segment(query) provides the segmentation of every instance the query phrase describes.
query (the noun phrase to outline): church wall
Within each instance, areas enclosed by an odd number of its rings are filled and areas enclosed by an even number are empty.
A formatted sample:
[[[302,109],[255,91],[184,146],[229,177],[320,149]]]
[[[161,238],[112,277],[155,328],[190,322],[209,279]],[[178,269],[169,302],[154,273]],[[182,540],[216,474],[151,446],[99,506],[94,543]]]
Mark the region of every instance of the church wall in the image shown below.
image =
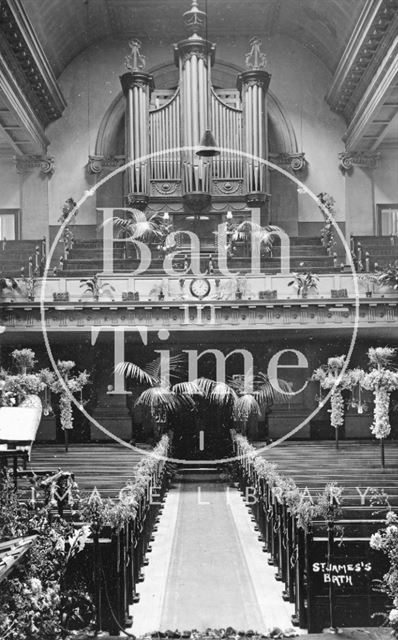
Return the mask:
[[[14,161],[10,159],[0,159],[0,174],[1,178],[0,201],[0,209],[19,209],[21,204],[20,199],[20,177],[16,170],[16,165]]]
[[[375,183],[374,196],[375,204],[392,204],[398,202],[398,183],[397,179],[398,173],[398,148],[381,148],[381,156],[380,165],[373,173]]]

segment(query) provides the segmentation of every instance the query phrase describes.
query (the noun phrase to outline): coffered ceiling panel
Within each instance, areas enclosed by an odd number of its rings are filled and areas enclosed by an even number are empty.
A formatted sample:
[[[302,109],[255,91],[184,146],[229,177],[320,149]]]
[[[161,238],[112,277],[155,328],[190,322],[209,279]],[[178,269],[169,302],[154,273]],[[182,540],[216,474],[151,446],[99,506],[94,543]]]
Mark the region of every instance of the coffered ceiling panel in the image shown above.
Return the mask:
[[[142,40],[170,44],[184,37],[182,13],[190,7],[190,0],[21,0],[56,75],[60,74],[73,58],[92,44],[106,38],[123,39],[135,36]],[[311,50],[333,73],[366,0],[208,0],[208,29],[209,39],[216,41],[223,38],[249,37],[255,35],[266,37],[280,34],[289,36]],[[199,0],[200,7],[204,9],[204,2]]]

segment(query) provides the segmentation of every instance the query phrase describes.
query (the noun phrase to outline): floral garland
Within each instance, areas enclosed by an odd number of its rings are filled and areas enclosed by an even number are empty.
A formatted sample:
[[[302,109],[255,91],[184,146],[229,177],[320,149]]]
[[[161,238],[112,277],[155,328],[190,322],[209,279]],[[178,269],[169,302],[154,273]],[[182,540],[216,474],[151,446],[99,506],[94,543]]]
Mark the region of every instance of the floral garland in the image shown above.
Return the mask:
[[[330,422],[333,427],[337,429],[344,424],[344,402],[341,390],[334,390],[331,395],[331,409]]]
[[[364,374],[361,384],[365,389],[373,391],[374,397],[374,419],[370,429],[376,439],[384,439],[389,435],[391,428],[389,417],[390,397],[392,392],[398,389],[398,373],[387,368],[388,365],[396,353],[396,349],[378,347],[378,348],[369,348],[368,353],[371,369],[368,373]]]
[[[390,626],[392,627],[394,637],[398,637],[398,517],[394,512],[388,511],[385,522],[386,526],[384,529],[372,534],[370,541],[371,548],[383,552],[389,558],[390,564],[389,570],[383,579],[383,590],[393,601],[393,607],[386,617]]]
[[[239,453],[248,459],[253,466],[258,480],[263,478],[267,483],[278,500],[285,501],[290,514],[296,518],[298,527],[307,531],[314,519],[327,519],[331,517],[331,508],[335,500],[338,506],[341,502],[342,488],[333,483],[326,484],[323,492],[313,502],[307,495],[303,495],[292,478],[286,477],[280,474],[276,465],[257,455],[257,450],[248,442],[247,438],[239,434],[235,434],[234,439]],[[338,515],[339,507],[333,507],[333,518]]]
[[[266,631],[265,633],[250,629],[246,631],[237,630],[230,626],[225,628],[215,629],[208,628],[204,631],[190,630],[179,631],[179,630],[156,631],[140,636],[138,640],[161,640],[166,638],[172,640],[181,640],[179,639],[190,640],[245,640],[245,638],[250,638],[250,640],[261,640],[265,638],[286,638],[295,637],[299,635],[297,631],[293,628],[283,630],[278,627],[274,627]]]
[[[313,374],[311,379],[319,382],[320,389],[332,390],[330,399],[331,403],[331,414],[330,421],[332,426],[337,429],[344,424],[344,402],[342,394],[342,389],[347,387],[348,380],[345,375],[340,375],[345,363],[345,356],[329,358],[327,364],[316,369]],[[321,394],[319,400],[321,405]]]
[[[336,244],[334,233],[335,215],[336,215],[335,208],[335,202],[334,198],[325,192],[320,192],[317,196],[320,203],[319,207],[325,219],[325,223],[321,230],[321,240],[322,246],[326,248],[329,255],[331,255],[333,248]]]
[[[140,460],[135,470],[135,478],[124,487],[120,493],[119,500],[108,499],[103,500],[96,488],[92,493],[82,504],[82,510],[84,518],[96,532],[100,532],[105,526],[119,532],[127,522],[136,517],[139,503],[149,491],[154,474],[168,453],[170,444],[169,436],[163,435],[161,439],[153,451]]]
[[[63,430],[69,430],[73,428],[73,416],[71,394],[81,393],[84,387],[88,384],[90,375],[86,371],[80,372],[77,376],[69,377],[71,371],[75,366],[75,361],[57,361],[57,367],[64,381],[64,385],[53,373],[48,370],[43,370],[41,373],[43,378],[46,382],[51,391],[59,395],[60,416],[61,426]],[[65,390],[66,385],[70,393]]]

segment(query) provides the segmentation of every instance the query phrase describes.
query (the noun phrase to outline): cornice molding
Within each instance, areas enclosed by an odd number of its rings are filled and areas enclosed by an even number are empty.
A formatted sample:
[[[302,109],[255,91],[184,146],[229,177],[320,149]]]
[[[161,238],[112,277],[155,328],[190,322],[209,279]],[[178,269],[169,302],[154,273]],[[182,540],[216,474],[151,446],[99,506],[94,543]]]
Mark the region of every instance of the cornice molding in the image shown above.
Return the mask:
[[[18,123],[23,134],[22,138],[16,135],[13,136],[11,132],[7,132],[7,137],[15,150],[16,155],[42,153],[47,148],[49,141],[45,135],[44,128],[33,107],[29,100],[23,91],[14,74],[0,51],[0,91],[2,95],[2,99],[7,105],[9,112]],[[3,119],[6,114],[0,113],[0,126],[4,126]]]
[[[360,17],[340,61],[334,76],[331,87],[326,97],[327,102],[333,110],[344,115],[349,123],[356,106],[365,92],[371,78],[383,59],[386,51],[391,45],[397,33],[398,7],[398,0],[368,0],[364,7]]]
[[[359,103],[343,138],[346,144],[347,150],[353,150],[358,148],[365,133],[366,128],[377,114],[384,101],[391,90],[391,86],[397,81],[398,73],[398,36],[388,49],[382,62],[372,79]]]
[[[10,69],[22,91],[35,111],[43,128],[47,127],[49,123],[59,118],[66,106],[65,100],[59,88],[55,77],[38,39],[32,27],[20,0],[0,0],[0,49]]]
[[[105,304],[93,301],[78,305],[65,303],[46,304],[45,316],[46,330],[52,333],[67,331],[91,331],[92,326],[106,328],[124,328],[128,330],[146,326],[149,331],[157,331],[163,328],[172,327],[173,331],[182,332],[200,330],[206,331],[223,330],[228,331],[267,330],[302,330],[343,329],[354,331],[356,316],[356,309],[354,300],[337,301],[324,299],[322,302],[315,300],[296,301],[292,300],[269,302],[247,301],[222,302],[210,301],[179,303],[161,302],[157,303],[147,302],[132,305],[118,302]],[[6,326],[6,332],[17,332],[23,330],[42,331],[43,327],[39,304],[35,302],[12,304],[3,303],[1,322]],[[398,301],[373,300],[360,303],[358,327],[387,327],[398,326]]]

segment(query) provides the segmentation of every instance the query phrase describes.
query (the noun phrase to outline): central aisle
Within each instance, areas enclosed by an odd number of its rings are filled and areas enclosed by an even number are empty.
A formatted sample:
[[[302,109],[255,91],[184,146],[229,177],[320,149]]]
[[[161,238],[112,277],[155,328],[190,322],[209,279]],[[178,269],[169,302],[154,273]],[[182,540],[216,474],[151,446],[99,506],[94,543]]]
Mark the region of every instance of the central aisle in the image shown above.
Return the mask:
[[[262,632],[275,626],[286,629],[291,627],[290,617],[293,612],[293,607],[282,600],[282,587],[274,578],[275,569],[267,565],[267,556],[263,553],[247,509],[238,491],[205,475],[202,480],[181,483],[168,494],[165,507],[145,572],[145,579],[140,589],[141,597],[140,603],[134,606],[132,611],[134,618],[132,632],[137,635],[156,630],[217,628],[231,626],[239,630],[253,629]]]

